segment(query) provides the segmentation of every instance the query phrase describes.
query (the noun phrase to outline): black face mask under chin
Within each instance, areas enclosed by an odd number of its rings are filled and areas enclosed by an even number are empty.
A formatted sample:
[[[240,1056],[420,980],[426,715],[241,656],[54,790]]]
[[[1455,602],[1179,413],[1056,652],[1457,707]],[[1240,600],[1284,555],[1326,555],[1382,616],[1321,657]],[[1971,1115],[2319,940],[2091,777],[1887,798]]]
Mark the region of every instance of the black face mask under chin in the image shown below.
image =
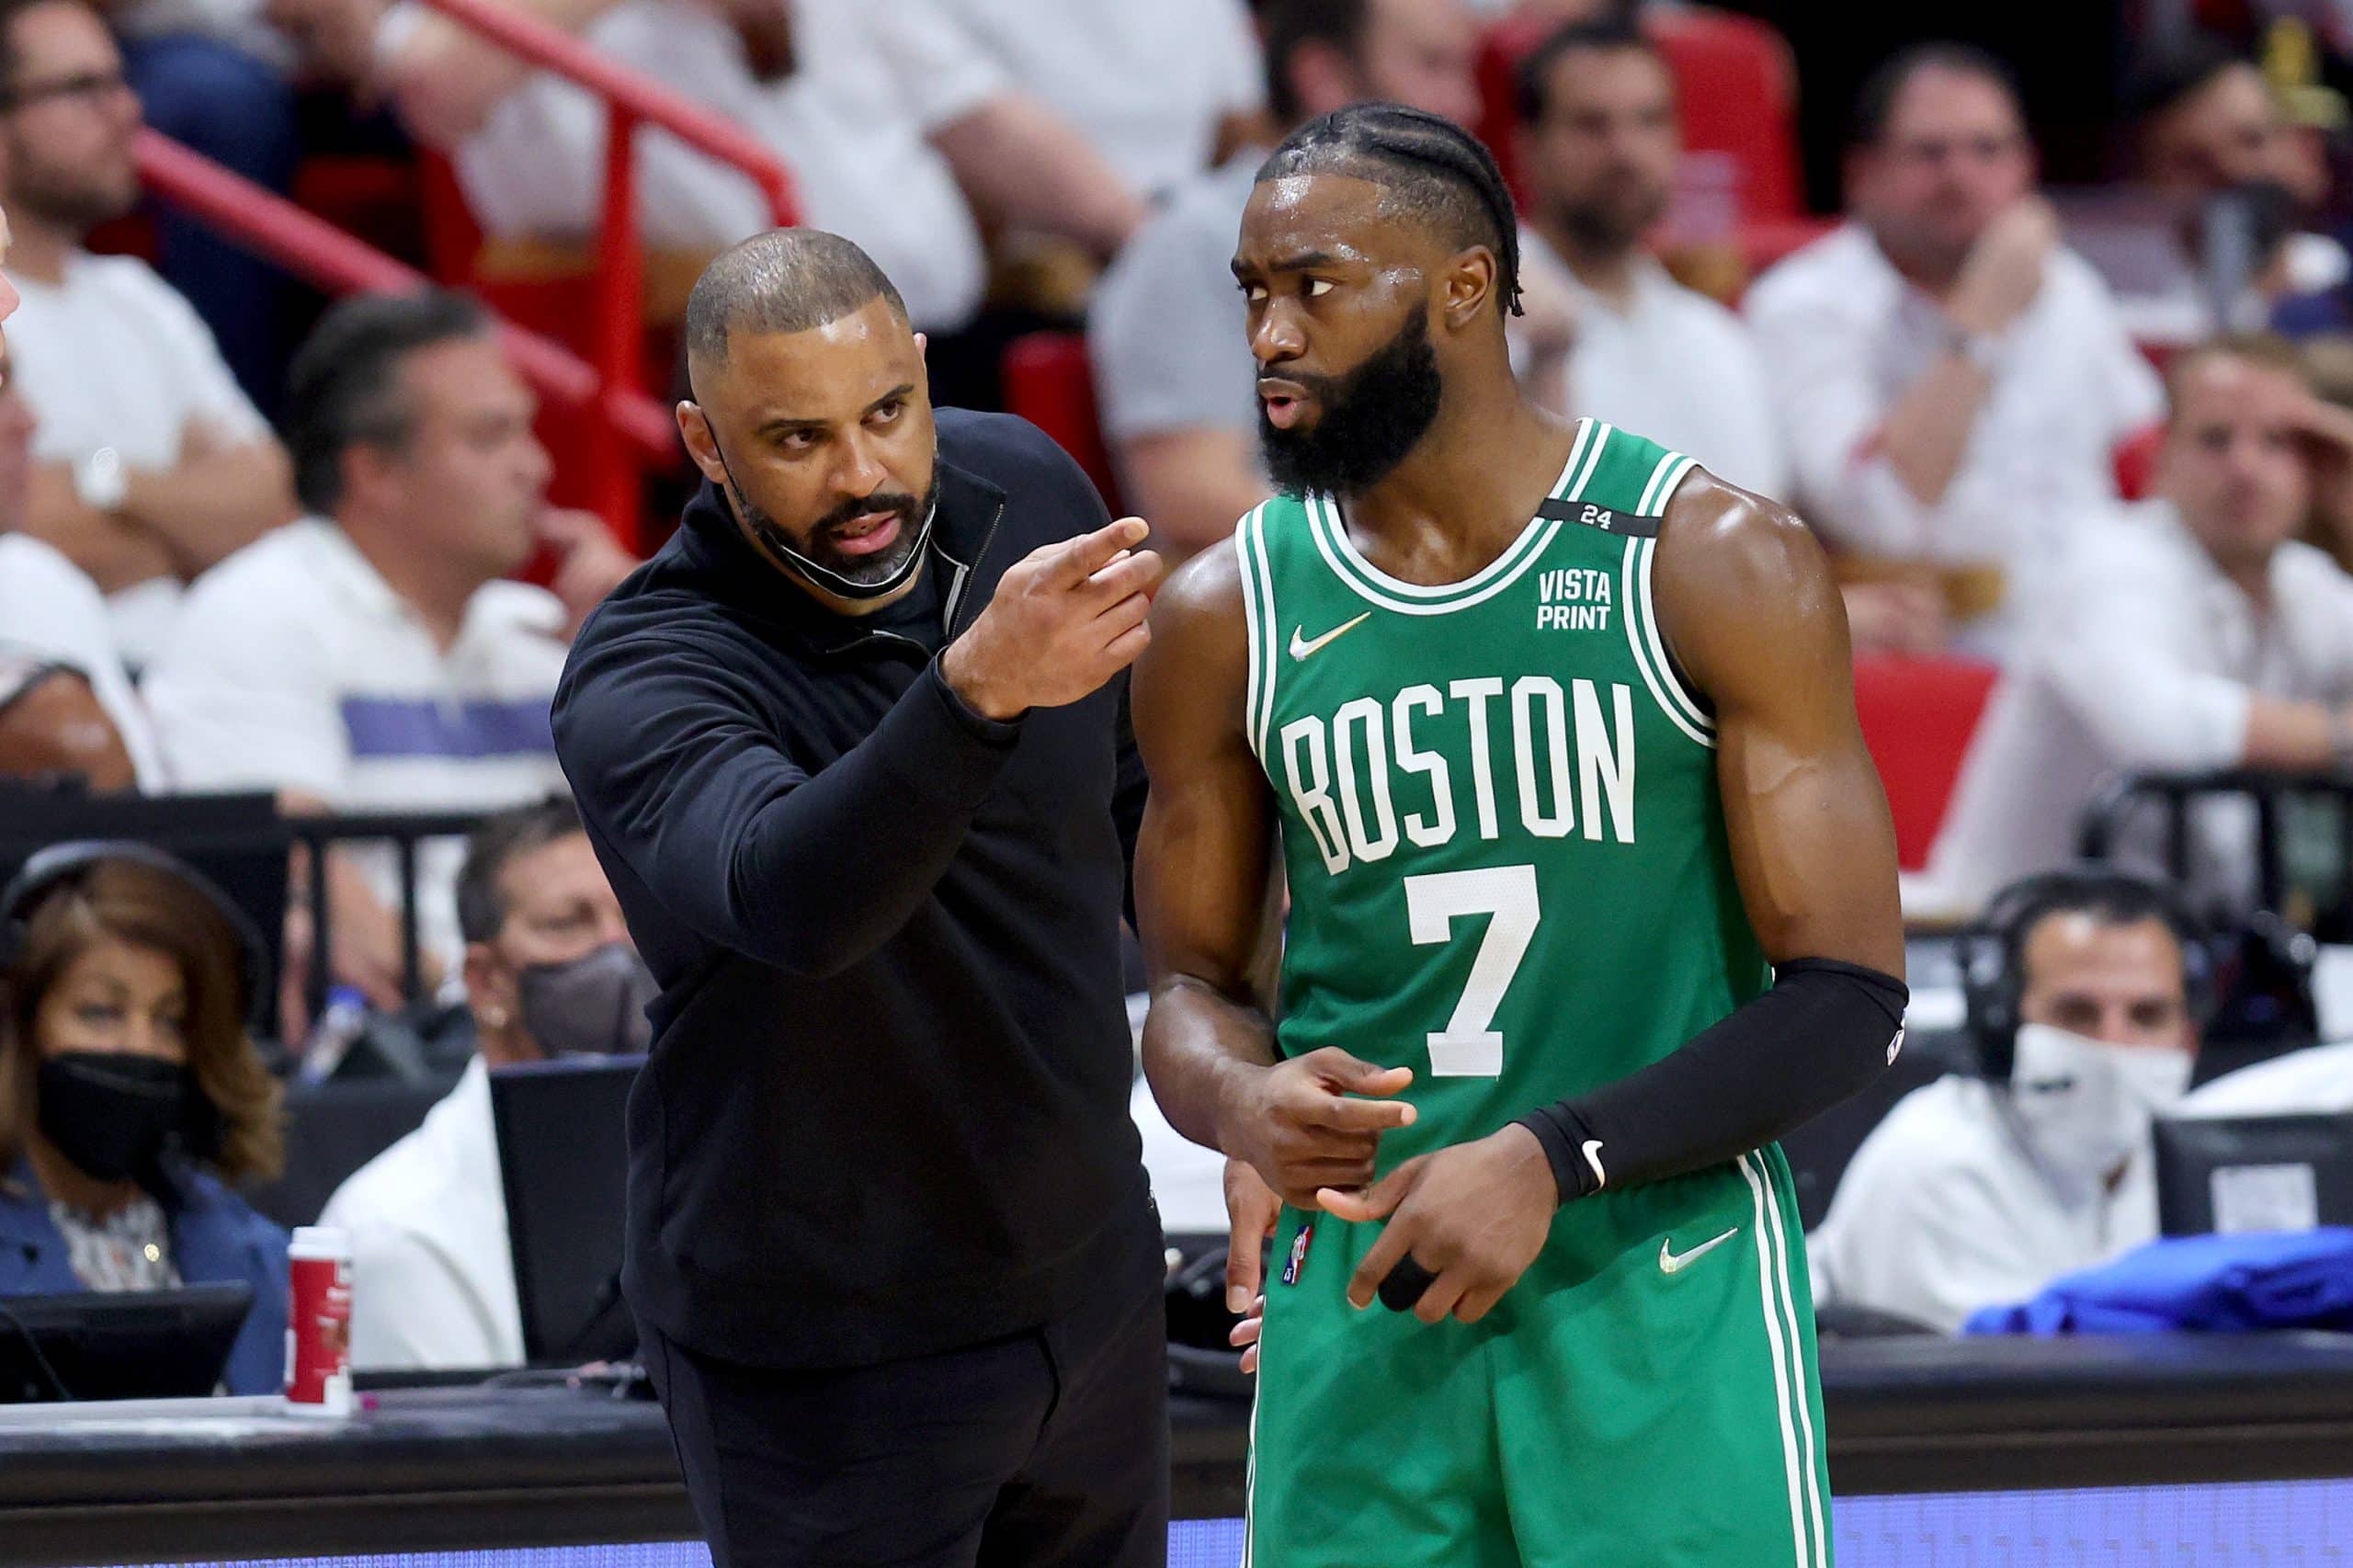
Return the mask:
[[[544,1054],[551,1058],[642,1053],[648,1047],[652,1028],[645,1009],[660,990],[637,950],[626,944],[613,941],[565,963],[529,966],[517,973],[520,1023]]]
[[[95,1180],[108,1183],[154,1177],[166,1147],[189,1130],[191,1107],[199,1096],[186,1067],[153,1057],[118,1052],[74,1051],[42,1060],[37,1073],[38,1123],[43,1135],[74,1166]]]
[[[710,438],[726,478],[725,495],[736,517],[769,549],[818,588],[844,600],[862,602],[884,597],[904,585],[921,567],[936,517],[936,494],[926,497],[914,539],[900,563],[885,576],[870,581],[851,577],[823,564],[803,552],[764,510],[752,505],[737,481],[713,430]]]

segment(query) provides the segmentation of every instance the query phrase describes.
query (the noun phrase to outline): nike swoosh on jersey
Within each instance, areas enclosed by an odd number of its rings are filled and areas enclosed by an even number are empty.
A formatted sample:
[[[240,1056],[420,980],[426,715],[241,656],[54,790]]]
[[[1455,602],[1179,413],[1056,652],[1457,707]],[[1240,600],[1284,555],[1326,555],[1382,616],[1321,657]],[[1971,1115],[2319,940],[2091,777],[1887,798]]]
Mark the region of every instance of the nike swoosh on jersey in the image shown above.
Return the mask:
[[[1323,648],[1370,619],[1371,612],[1368,611],[1312,641],[1302,640],[1302,628],[1295,626],[1290,643],[1290,653],[1294,661],[1303,661]]]
[[[1887,1049],[1886,1059],[1888,1065],[1893,1065],[1905,1041],[1905,1028],[1900,1026]]]
[[[1736,1226],[1680,1255],[1673,1254],[1670,1238],[1663,1238],[1658,1267],[1663,1273],[1671,1275],[1680,1271],[1737,1234],[1740,1227]]]

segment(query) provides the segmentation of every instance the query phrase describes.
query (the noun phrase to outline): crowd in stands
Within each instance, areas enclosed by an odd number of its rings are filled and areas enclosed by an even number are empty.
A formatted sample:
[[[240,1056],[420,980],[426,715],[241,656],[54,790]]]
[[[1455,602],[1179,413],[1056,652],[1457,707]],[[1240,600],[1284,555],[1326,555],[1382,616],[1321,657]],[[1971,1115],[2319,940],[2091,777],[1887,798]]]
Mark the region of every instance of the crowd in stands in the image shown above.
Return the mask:
[[[1282,132],[1349,104],[1383,99],[1492,127],[1481,66],[1502,32],[1537,40],[1508,63],[1527,313],[1512,322],[1515,369],[1540,403],[1651,436],[1802,514],[1835,556],[1859,661],[1972,660],[1999,672],[1905,908],[1919,922],[1970,920],[2015,882],[2070,862],[2086,809],[2119,776],[2228,769],[2353,776],[2353,290],[2340,101],[2220,37],[2176,40],[2119,81],[2121,219],[2040,186],[2033,130],[2009,67],[1974,45],[1925,41],[1885,62],[1851,105],[1841,212],[1731,278],[1677,217],[1699,181],[1681,146],[1687,83],[1656,39],[1665,7],[1560,0],[506,0],[751,132],[790,166],[803,219],[872,254],[926,334],[940,401],[993,399],[1005,337],[1040,321],[1082,330],[1112,478],[1172,559],[1220,546],[1267,489],[1230,255],[1260,159]],[[483,303],[457,290],[345,299],[305,323],[298,288],[232,242],[167,208],[139,229],[138,135],[151,125],[283,193],[322,97],[349,133],[445,160],[488,244],[583,250],[597,223],[607,126],[600,100],[417,0],[0,0],[0,184],[6,349],[0,397],[0,782],[77,778],[97,795],[266,791],[287,814],[453,812],[488,825],[422,846],[415,933],[404,932],[398,857],[363,845],[295,857],[276,994],[249,1000],[220,895],[165,863],[105,858],[70,867],[12,909],[0,1024],[0,1237],[40,1238],[46,1271],[17,1278],[0,1246],[0,1292],[269,1276],[285,1239],[232,1190],[278,1161],[278,1095],[256,1039],[294,1061],[329,982],[385,1014],[436,998],[469,1010],[478,1054],[420,1127],[344,1183],[325,1216],[356,1238],[362,1367],[511,1365],[522,1357],[486,1074],[542,1056],[642,1050],[647,983],[556,768],[548,709],[572,634],[637,562],[597,516],[554,505],[542,410]],[[2193,814],[2189,890],[2037,889],[1992,949],[2015,1015],[1986,1063],[1917,1091],[1870,1134],[1814,1243],[1823,1296],[1942,1328],[2154,1235],[2149,1120],[2182,1103],[2206,1020],[2190,915],[2252,906],[2256,848],[2247,812],[2225,801]],[[770,222],[756,183],[663,134],[643,134],[638,184],[651,273],[700,263]],[[2353,1067],[2328,1052],[2212,1098],[2224,1109],[2353,1104]],[[143,1123],[114,1056],[169,1092]],[[240,1357],[231,1386],[272,1381],[276,1342]],[[2074,1076],[2103,1096],[2038,1102],[2030,1084]],[[311,926],[311,881],[324,881],[332,950]]]

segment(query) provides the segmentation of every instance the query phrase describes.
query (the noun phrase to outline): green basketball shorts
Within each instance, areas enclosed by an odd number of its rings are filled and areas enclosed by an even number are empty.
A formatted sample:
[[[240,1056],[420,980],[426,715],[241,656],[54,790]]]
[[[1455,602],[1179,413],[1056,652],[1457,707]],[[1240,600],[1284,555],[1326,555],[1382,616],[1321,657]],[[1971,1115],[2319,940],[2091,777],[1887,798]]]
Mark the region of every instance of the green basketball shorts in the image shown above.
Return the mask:
[[[1344,1292],[1378,1228],[1286,1210],[1269,1278],[1252,1441],[1245,1568],[1819,1568],[1831,1562],[1829,1494],[1803,1243],[1787,1167],[1774,1147],[1725,1165],[1624,1193],[1603,1193],[1564,1208],[1539,1260],[1483,1323],[1430,1324],[1379,1305],[1355,1310]]]

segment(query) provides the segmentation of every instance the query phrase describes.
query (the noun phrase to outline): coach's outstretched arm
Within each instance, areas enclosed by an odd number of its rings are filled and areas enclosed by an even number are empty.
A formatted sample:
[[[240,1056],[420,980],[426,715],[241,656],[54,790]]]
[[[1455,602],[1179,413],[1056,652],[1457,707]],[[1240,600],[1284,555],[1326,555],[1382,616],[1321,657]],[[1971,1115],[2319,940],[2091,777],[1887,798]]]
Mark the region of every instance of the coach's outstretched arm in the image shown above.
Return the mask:
[[[1654,1064],[1587,1094],[1540,1108],[1493,1136],[1405,1163],[1364,1194],[1324,1193],[1324,1205],[1347,1220],[1391,1218],[1350,1286],[1360,1305],[1407,1255],[1437,1276],[1415,1306],[1424,1319],[1482,1317],[1537,1255],[1557,1206],[1599,1190],[1649,1183],[1716,1165],[1769,1142],[1863,1087],[1893,1059],[1907,998],[1893,828],[1884,795],[1855,717],[1848,640],[1839,595],[1819,545],[1799,519],[1779,506],[1699,474],[1680,489],[1661,528],[1653,591],[1672,656],[1715,709],[1718,778],[1734,869],[1749,919],[1777,972],[1774,987]]]
[[[1078,701],[1129,665],[1149,636],[1144,619],[1162,563],[1141,546],[1146,525],[1131,517],[1036,551],[1008,569],[986,608],[922,674],[868,737],[813,774],[794,763],[772,717],[722,658],[668,642],[643,647],[624,637],[577,652],[554,709],[558,752],[590,827],[675,915],[710,939],[798,975],[829,975],[863,958],[904,926],[945,872],[1017,738],[1023,711]]]
[[[1231,548],[1213,548],[1184,565],[1161,593],[1153,613],[1154,641],[1131,677],[1135,732],[1151,782],[1136,869],[1138,926],[1152,979],[1153,1004],[1143,1038],[1143,1064],[1158,1102],[1176,1131],[1250,1165],[1286,1201],[1313,1208],[1319,1187],[1357,1187],[1370,1179],[1379,1132],[1412,1120],[1409,1104],[1358,1096],[1397,1095],[1411,1080],[1410,1069],[1378,1069],[1334,1047],[1279,1062],[1272,1022],[1255,980],[1273,918],[1267,896],[1276,832],[1269,787],[1244,735],[1247,642],[1239,573]],[[1255,1269],[1256,1236],[1241,1234],[1237,1205],[1236,1260]]]

